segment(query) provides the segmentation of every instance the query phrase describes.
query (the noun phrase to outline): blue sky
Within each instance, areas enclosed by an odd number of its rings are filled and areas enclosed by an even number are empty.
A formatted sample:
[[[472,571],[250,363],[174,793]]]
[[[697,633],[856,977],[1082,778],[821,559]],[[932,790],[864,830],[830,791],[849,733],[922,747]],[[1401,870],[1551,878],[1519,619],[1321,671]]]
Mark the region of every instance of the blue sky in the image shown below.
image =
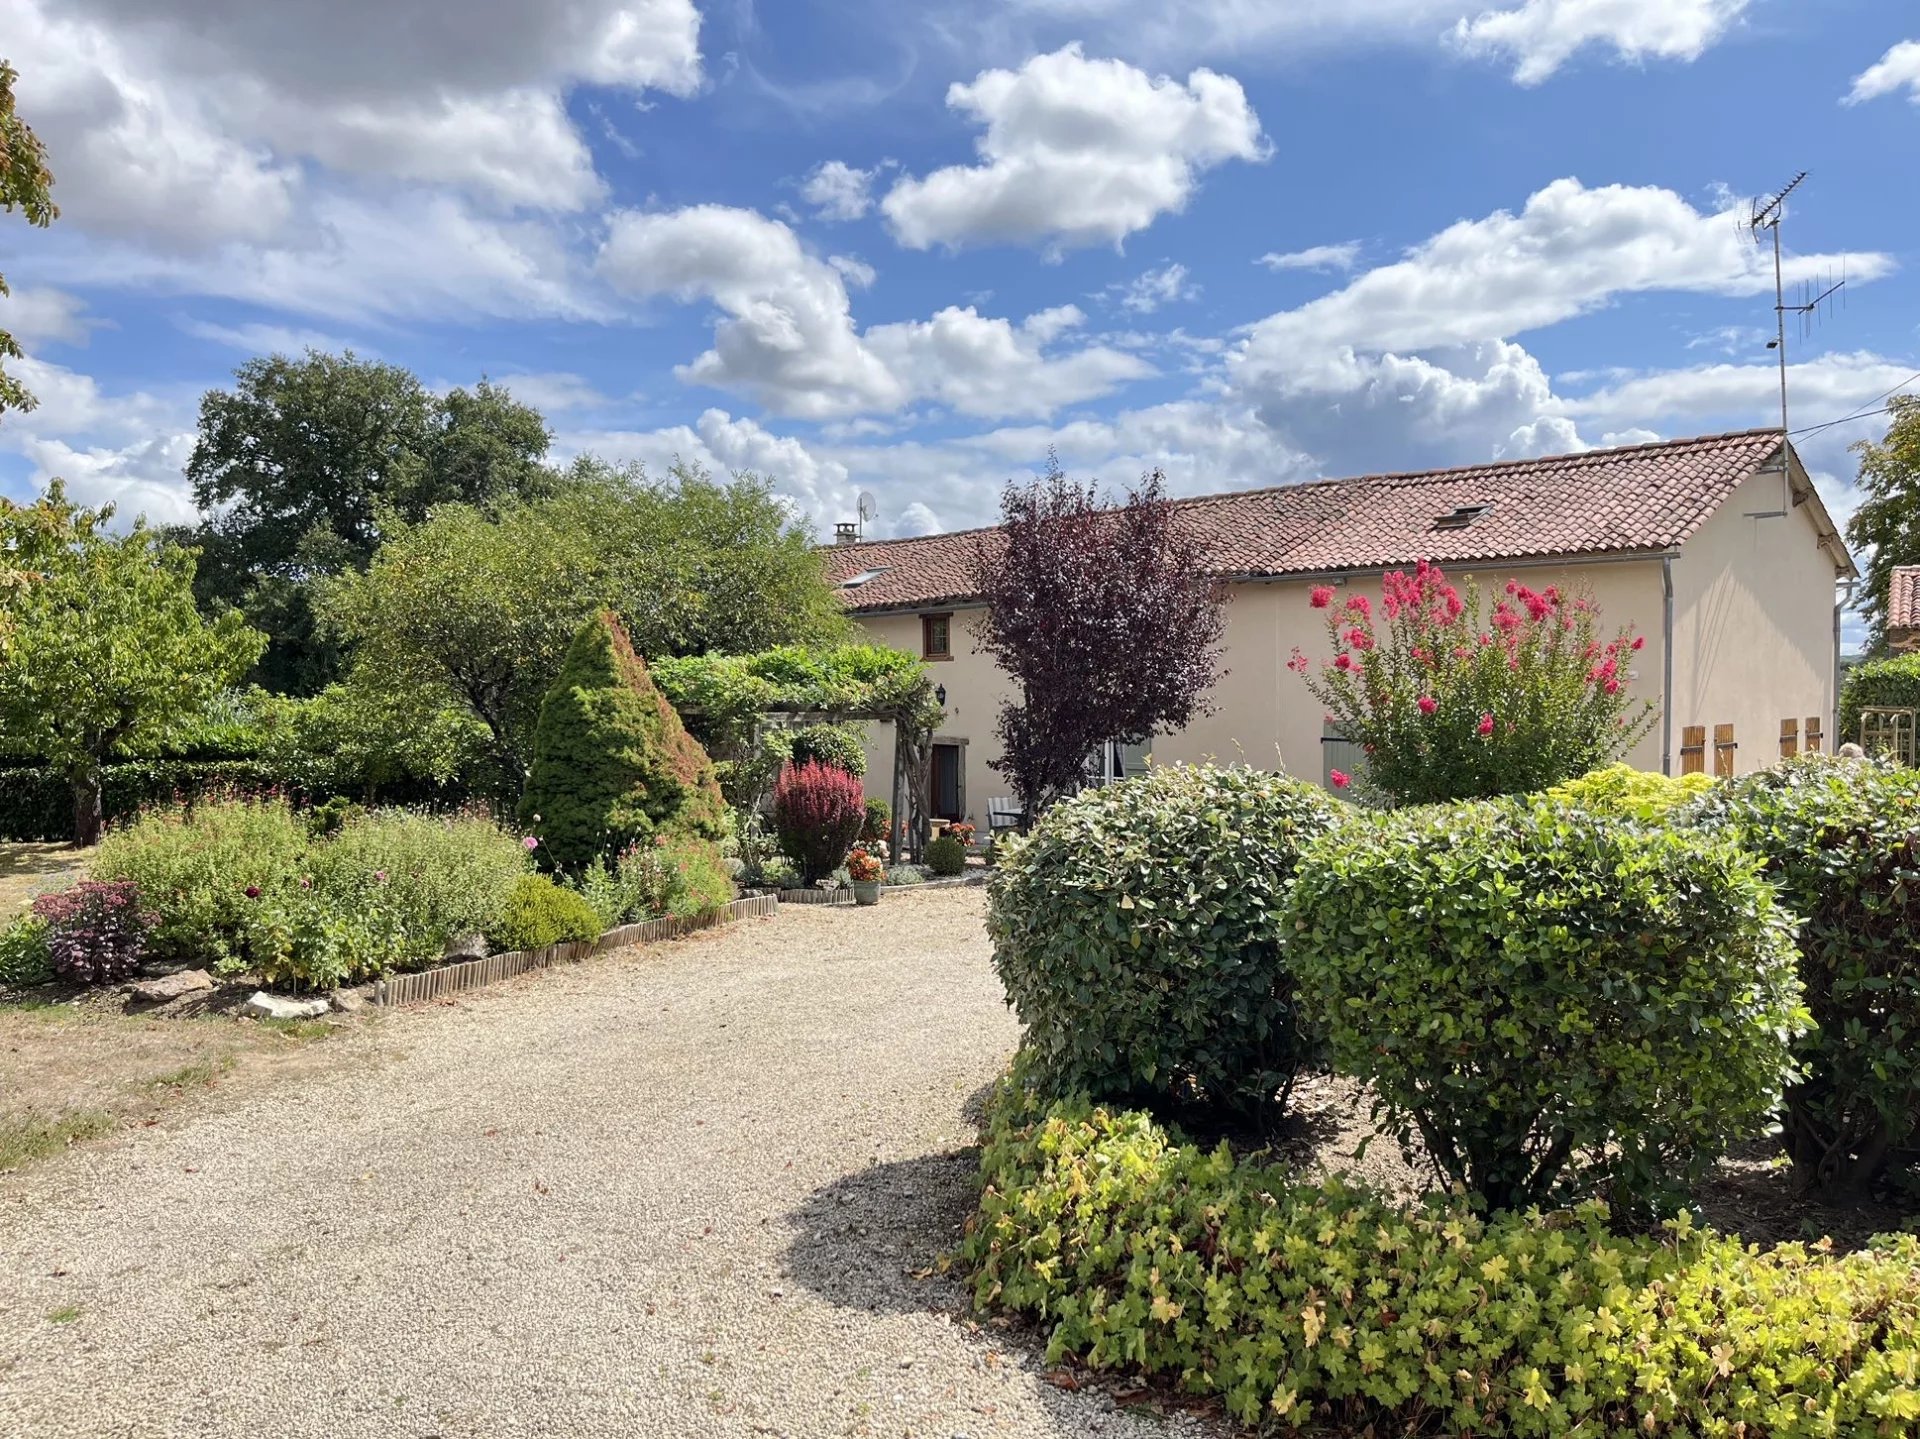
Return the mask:
[[[25,343],[41,409],[0,423],[0,488],[17,497],[61,474],[78,494],[167,520],[190,512],[182,477],[198,396],[249,355],[312,344],[392,359],[440,386],[491,376],[547,411],[557,450],[765,472],[824,533],[870,488],[884,536],[986,521],[1005,478],[1030,473],[1054,444],[1072,469],[1122,482],[1157,464],[1188,494],[1390,468],[1416,468],[1776,422],[1770,261],[1739,230],[1750,198],[1810,169],[1785,231],[1795,279],[1848,276],[1847,305],[1790,345],[1796,427],[1874,407],[1888,389],[1920,387],[1920,194],[1910,182],[1920,123],[1920,17],[1898,0],[1207,0],[1176,8],[1142,0],[785,0],[278,0],[0,0],[0,49],[19,66],[19,109],[47,140],[64,217],[48,232],[0,224],[0,266],[17,292],[0,310]],[[1882,423],[1870,417],[1803,441],[1832,508],[1850,510],[1848,443]]]

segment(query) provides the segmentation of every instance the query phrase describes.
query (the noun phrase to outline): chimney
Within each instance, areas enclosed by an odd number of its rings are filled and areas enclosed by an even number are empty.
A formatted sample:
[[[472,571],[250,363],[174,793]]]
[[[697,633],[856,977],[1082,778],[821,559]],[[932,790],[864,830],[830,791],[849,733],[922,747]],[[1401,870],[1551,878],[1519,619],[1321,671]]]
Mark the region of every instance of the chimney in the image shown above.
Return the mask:
[[[834,545],[852,545],[860,542],[860,535],[858,522],[836,522],[834,541]]]

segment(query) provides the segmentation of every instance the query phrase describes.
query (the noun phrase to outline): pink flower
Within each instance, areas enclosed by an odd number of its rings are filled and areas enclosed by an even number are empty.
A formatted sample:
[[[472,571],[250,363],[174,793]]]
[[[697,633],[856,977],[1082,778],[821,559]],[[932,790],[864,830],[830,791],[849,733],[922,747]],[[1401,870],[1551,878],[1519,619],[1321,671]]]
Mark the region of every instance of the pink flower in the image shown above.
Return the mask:
[[[1336,789],[1344,789],[1351,785],[1352,780],[1350,775],[1340,770],[1334,770],[1330,772],[1330,781]]]
[[[1320,609],[1327,608],[1333,601],[1335,594],[1333,587],[1326,585],[1320,585],[1313,588],[1310,595],[1310,603],[1313,608]]]
[[[1483,737],[1491,736],[1494,732],[1495,722],[1493,714],[1489,712],[1482,715],[1477,728],[1477,733]]]
[[[1345,640],[1356,650],[1365,651],[1373,648],[1374,642],[1370,633],[1363,628],[1356,626],[1345,632]]]
[[[1505,587],[1505,592],[1509,597],[1517,596],[1520,588],[1518,581],[1510,578]]]
[[[1297,673],[1304,673],[1310,668],[1310,662],[1297,646],[1287,662],[1287,668]]]
[[[310,876],[302,876],[299,882],[302,889],[309,889],[313,886]]]
[[[1334,663],[1335,667],[1343,671],[1350,671],[1353,667],[1353,661],[1351,655],[1343,652],[1335,658]]]
[[[1645,644],[1645,636],[1636,636],[1632,642],[1630,648],[1635,651],[1639,651],[1643,649]]]
[[[1438,709],[1438,701],[1431,696],[1423,695],[1417,699],[1417,705],[1422,714],[1433,715]]]
[[[534,835],[528,835],[523,839],[522,844],[524,849],[529,852],[535,851],[539,844],[539,840]]]
[[[1605,681],[1603,688],[1605,693],[1609,695],[1613,695],[1618,693],[1621,687],[1620,681],[1611,678]]]
[[[376,882],[383,884],[387,882],[388,875],[386,870],[382,869],[375,872],[374,875]]]
[[[1357,595],[1348,601],[1346,608],[1351,612],[1366,617],[1371,617],[1371,603],[1365,595]]]

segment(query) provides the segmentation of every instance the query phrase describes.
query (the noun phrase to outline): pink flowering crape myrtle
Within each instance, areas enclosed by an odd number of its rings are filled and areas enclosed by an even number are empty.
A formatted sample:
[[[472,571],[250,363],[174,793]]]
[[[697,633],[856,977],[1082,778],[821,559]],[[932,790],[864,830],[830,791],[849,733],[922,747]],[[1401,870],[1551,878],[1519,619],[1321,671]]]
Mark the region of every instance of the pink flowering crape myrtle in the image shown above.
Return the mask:
[[[1297,649],[1286,664],[1324,704],[1331,722],[1368,756],[1365,773],[1336,778],[1337,789],[1359,781],[1379,799],[1409,804],[1537,791],[1619,759],[1647,733],[1655,719],[1652,702],[1632,696],[1633,658],[1644,649],[1645,638],[1626,628],[1607,635],[1591,598],[1507,579],[1489,608],[1472,582],[1462,589],[1426,559],[1384,576],[1378,605],[1363,594],[1339,602],[1334,586],[1314,586],[1308,604],[1324,612],[1330,653],[1317,663]]]

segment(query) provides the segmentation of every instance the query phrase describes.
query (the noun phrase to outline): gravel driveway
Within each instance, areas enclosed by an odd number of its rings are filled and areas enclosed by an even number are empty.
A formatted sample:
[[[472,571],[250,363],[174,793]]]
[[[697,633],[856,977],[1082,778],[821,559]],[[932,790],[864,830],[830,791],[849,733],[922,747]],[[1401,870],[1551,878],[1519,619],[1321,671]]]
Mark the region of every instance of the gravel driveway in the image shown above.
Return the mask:
[[[336,1066],[300,1081],[238,1085],[182,1119],[0,1181],[0,1434],[55,1436],[608,1436],[785,1435],[992,1436],[1197,1434],[1197,1421],[1118,1409],[1102,1391],[1067,1392],[1045,1382],[1030,1339],[967,1323],[957,1285],[918,1277],[954,1239],[970,1200],[972,1104],[1012,1051],[1017,1033],[988,963],[979,890],[892,895],[875,910],[787,908],[774,918],[532,977],[442,1008],[389,1016],[340,1041]]]

